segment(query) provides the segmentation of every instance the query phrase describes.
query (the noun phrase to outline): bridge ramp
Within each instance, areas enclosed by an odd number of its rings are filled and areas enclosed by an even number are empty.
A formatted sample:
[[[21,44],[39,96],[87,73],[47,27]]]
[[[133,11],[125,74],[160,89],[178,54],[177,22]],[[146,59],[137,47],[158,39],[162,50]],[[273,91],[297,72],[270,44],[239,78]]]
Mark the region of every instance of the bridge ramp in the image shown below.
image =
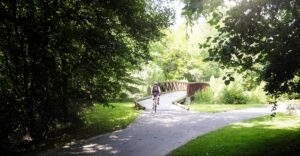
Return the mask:
[[[186,91],[176,91],[178,92],[173,92],[161,95],[160,98],[160,105],[158,105],[157,110],[157,111],[161,111],[174,110],[180,111],[183,109],[177,106],[172,104],[172,103],[174,100],[182,97],[182,98],[186,96]],[[146,108],[146,110],[152,110],[153,103],[153,99],[151,98],[149,99],[148,99],[141,101],[138,102],[140,105]]]

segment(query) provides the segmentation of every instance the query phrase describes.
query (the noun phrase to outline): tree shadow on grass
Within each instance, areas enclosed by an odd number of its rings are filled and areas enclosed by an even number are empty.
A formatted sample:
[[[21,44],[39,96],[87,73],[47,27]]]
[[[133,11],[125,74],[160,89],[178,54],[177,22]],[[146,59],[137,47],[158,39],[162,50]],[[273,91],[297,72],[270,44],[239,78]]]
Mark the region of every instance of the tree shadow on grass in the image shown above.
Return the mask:
[[[288,120],[284,119],[279,121],[270,119],[265,121],[249,122],[238,123],[231,126],[233,130],[233,134],[236,135],[233,140],[237,142],[234,148],[239,150],[232,150],[232,155],[255,156],[281,156],[286,155],[293,156],[300,155],[300,120]],[[230,141],[230,138],[227,139]]]

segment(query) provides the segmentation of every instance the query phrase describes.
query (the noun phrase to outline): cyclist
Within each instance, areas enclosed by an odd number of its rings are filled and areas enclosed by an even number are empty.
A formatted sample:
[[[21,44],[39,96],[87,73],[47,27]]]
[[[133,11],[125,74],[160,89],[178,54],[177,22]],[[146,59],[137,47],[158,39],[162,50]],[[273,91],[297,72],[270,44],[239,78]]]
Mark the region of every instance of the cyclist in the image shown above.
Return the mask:
[[[158,104],[157,102],[158,106],[159,104],[159,100],[161,92],[161,90],[157,82],[156,81],[151,89],[152,94],[153,98],[154,101],[155,97],[157,97]]]

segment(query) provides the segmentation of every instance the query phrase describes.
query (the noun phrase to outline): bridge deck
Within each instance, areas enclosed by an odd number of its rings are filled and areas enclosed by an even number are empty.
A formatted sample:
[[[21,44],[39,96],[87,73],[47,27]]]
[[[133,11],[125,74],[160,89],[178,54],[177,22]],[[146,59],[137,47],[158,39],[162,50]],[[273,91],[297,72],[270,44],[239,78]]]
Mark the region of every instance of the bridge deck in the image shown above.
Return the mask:
[[[173,110],[177,110],[178,111],[182,110],[182,109],[172,104],[172,100],[173,101],[178,98],[185,97],[186,95],[186,91],[176,91],[178,92],[173,92],[166,94],[161,95],[160,98],[160,104],[157,108],[157,111]],[[146,108],[146,110],[151,110],[153,105],[153,100],[151,98],[139,102],[139,104]]]

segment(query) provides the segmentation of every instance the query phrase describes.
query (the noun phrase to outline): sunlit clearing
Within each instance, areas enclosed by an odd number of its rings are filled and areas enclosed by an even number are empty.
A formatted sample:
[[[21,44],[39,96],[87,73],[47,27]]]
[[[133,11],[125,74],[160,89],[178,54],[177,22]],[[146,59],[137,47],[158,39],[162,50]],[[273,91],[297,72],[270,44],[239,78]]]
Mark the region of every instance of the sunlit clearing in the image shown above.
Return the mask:
[[[256,127],[260,127],[268,129],[284,129],[297,130],[300,124],[300,118],[282,119],[278,119],[274,118],[276,119],[271,119],[268,121],[263,121],[265,122],[259,121],[248,123],[236,123],[234,124],[234,128],[240,128],[247,127],[245,128]]]
[[[293,120],[277,121],[273,121],[269,120],[271,121],[262,122],[259,124],[264,125],[267,127],[265,128],[276,129],[297,129],[299,127],[300,121],[298,120]]]
[[[249,128],[252,127],[257,126],[257,124],[253,123],[237,123],[233,124],[234,126],[234,128],[249,127]]]

